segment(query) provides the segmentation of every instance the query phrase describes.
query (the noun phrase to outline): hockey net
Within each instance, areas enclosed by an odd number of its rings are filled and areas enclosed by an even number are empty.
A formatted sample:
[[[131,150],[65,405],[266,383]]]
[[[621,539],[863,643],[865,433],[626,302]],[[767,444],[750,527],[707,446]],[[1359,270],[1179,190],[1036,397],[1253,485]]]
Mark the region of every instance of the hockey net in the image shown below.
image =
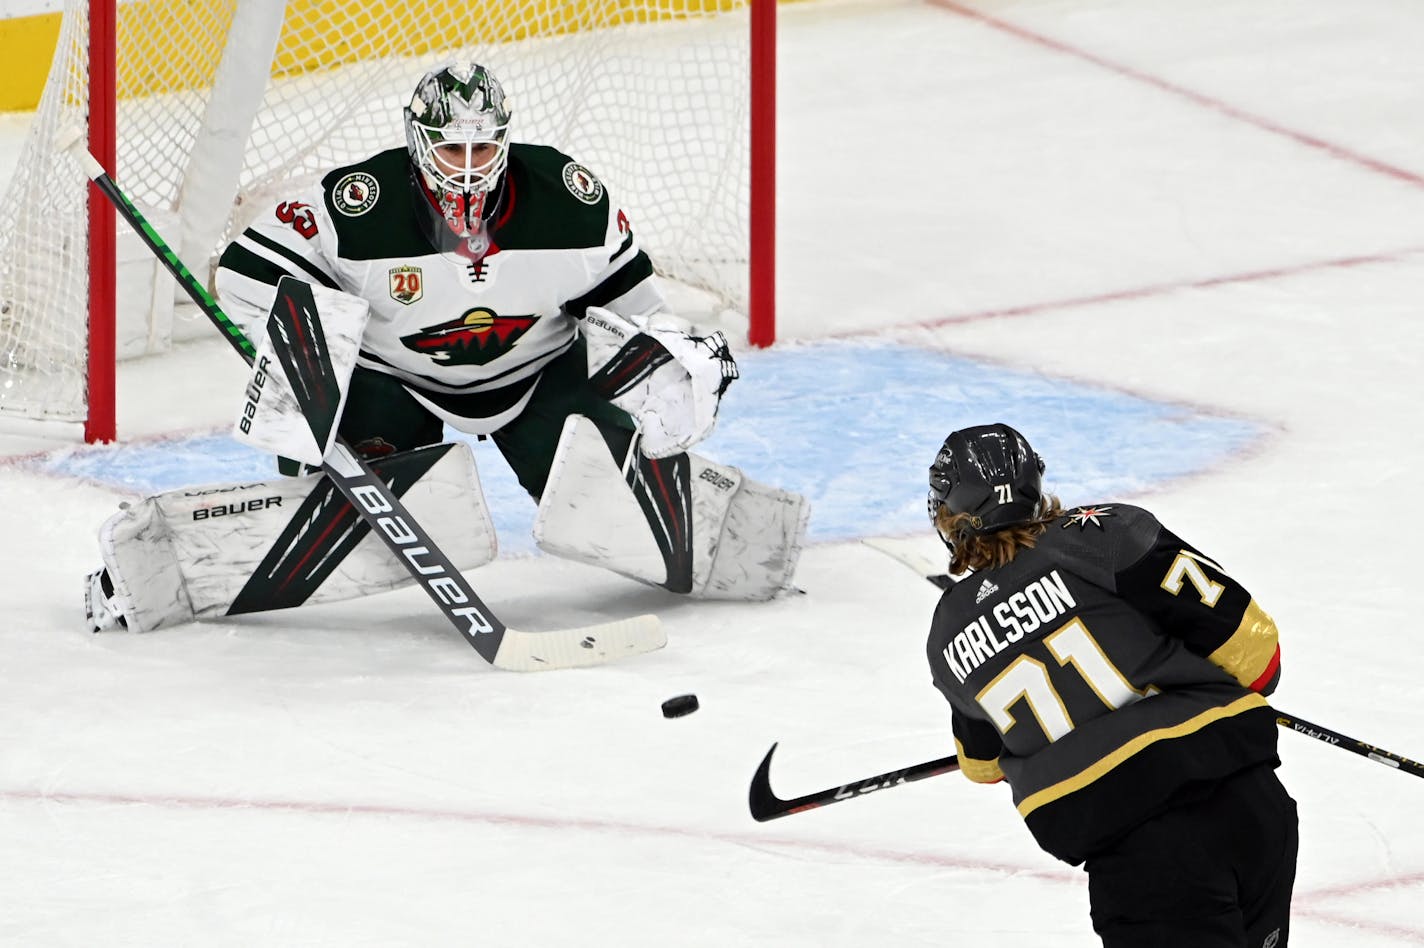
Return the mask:
[[[339,165],[404,143],[401,109],[424,70],[449,59],[482,61],[500,78],[514,108],[513,140],[556,145],[596,170],[628,212],[662,275],[706,292],[717,307],[746,310],[749,161],[748,133],[750,0],[384,0],[372,3],[296,0],[284,4],[207,0],[137,0],[117,5],[115,179],[195,274],[208,277],[219,248],[274,197]],[[0,416],[80,423],[87,417],[88,301],[86,179],[78,163],[58,146],[64,130],[83,126],[90,112],[88,0],[68,0],[47,86],[8,189],[0,199]],[[204,320],[175,311],[173,283],[118,222],[117,357],[163,352],[173,340],[206,333]]]

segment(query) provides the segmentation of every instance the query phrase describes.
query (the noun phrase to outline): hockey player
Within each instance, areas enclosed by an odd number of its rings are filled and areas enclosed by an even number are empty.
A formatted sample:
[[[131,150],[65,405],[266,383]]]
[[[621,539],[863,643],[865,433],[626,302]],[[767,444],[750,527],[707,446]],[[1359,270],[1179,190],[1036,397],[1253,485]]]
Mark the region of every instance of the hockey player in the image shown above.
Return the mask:
[[[1245,589],[1209,558],[1173,534],[1144,509],[1120,503],[1064,509],[1041,489],[1043,463],[1021,434],[1004,424],[956,430],[946,439],[929,471],[929,515],[952,554],[951,573],[971,572],[944,593],[934,615],[927,651],[934,683],[952,706],[952,726],[962,772],[976,783],[1008,782],[1017,809],[1043,850],[1088,872],[1092,924],[1107,948],[1151,945],[1160,948],[1285,948],[1297,850],[1296,806],[1275,775],[1277,726],[1264,696],[1273,691],[1280,673],[1276,626]]]
[[[693,596],[767,600],[790,586],[809,511],[804,497],[753,482],[738,470],[687,453],[713,430],[721,396],[739,371],[722,335],[692,336],[686,323],[670,315],[630,221],[592,170],[552,147],[510,142],[512,113],[499,82],[483,65],[450,63],[421,76],[404,112],[406,145],[327,172],[315,189],[287,197],[259,216],[221,255],[215,283],[224,310],[258,340],[283,276],[309,283],[324,326],[355,306],[360,321],[337,431],[360,455],[373,460],[441,443],[444,426],[491,439],[539,507],[534,533],[541,548]],[[194,528],[188,507],[153,499],[120,514],[101,535],[106,569],[90,578],[91,624],[146,628],[229,611],[234,589],[224,588],[189,603],[191,568],[177,552],[157,603],[143,591],[150,570],[135,544]],[[458,566],[479,566],[495,553],[477,480],[456,533],[479,534]],[[204,517],[202,529],[243,533],[253,561],[283,525],[246,530],[247,509],[229,504],[223,518]],[[377,584],[352,575],[340,590],[314,590],[302,600],[364,594],[397,581],[385,574]],[[445,481],[474,480],[472,463],[448,463]],[[222,539],[208,534],[185,545],[204,550],[223,548]],[[246,609],[266,608],[264,596],[246,597]],[[275,487],[246,484],[269,497]]]

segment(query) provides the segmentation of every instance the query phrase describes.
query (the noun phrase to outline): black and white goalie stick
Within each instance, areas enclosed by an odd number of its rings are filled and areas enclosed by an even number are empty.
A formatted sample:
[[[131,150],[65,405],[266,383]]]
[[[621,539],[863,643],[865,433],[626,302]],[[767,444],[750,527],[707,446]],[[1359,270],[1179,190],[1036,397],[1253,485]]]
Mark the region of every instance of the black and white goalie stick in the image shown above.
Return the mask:
[[[592,625],[537,633],[508,628],[481,600],[465,578],[407,510],[388,484],[375,474],[345,441],[338,438],[321,468],[462,636],[487,662],[501,669],[523,671],[585,667],[659,649],[667,643],[658,617],[646,615]],[[229,318],[92,155],[81,146],[78,134],[69,148],[92,181],[239,354],[251,365],[256,349],[241,329]]]
[[[749,808],[754,819],[763,822],[959,769],[957,758],[953,756],[932,760],[787,800],[778,797],[771,789],[769,775],[771,761],[778,745],[774,743],[754,774],[749,791]],[[1274,709],[1279,726],[1362,756],[1381,764],[1420,777],[1424,777],[1424,764]],[[937,571],[933,562],[902,542],[873,538],[862,541],[867,545],[899,561],[939,588],[948,589],[957,580],[946,573]]]

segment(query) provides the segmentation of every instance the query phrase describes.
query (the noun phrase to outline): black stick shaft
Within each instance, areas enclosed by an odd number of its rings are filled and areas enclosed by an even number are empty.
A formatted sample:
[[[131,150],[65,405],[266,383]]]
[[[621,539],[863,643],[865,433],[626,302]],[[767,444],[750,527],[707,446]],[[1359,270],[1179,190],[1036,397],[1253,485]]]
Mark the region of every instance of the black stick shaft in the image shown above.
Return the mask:
[[[1277,724],[1295,732],[1352,752],[1386,766],[1420,777],[1424,777],[1424,764],[1417,762],[1286,713],[1276,708]]]
[[[816,808],[960,769],[956,756],[945,757],[865,778],[857,781],[787,800],[777,797],[770,787],[769,776],[771,761],[777,746],[774,744],[761,762],[751,784],[749,792],[749,808],[754,819],[763,822]]]

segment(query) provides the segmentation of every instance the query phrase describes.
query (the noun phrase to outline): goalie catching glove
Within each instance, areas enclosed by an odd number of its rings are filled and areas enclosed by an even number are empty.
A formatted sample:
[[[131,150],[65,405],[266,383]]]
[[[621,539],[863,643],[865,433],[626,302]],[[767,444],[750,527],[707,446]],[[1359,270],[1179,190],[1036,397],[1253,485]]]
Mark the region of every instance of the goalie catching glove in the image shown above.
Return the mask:
[[[670,325],[672,319],[655,315],[637,323],[612,311],[590,306],[581,324],[587,341],[590,381],[598,392],[632,416],[640,429],[640,452],[650,458],[663,458],[685,451],[707,437],[714,428],[721,397],[739,373],[724,336],[719,331],[705,337],[696,337]]]

